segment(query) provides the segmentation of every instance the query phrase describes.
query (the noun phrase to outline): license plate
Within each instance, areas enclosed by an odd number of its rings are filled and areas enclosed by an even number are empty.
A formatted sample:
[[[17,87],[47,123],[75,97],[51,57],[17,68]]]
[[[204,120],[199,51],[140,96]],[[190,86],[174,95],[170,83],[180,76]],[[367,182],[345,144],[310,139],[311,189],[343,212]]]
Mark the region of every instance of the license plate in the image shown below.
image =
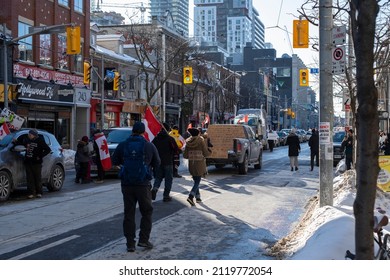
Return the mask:
[[[340,155],[333,155],[335,156],[333,157],[338,159],[343,157]]]

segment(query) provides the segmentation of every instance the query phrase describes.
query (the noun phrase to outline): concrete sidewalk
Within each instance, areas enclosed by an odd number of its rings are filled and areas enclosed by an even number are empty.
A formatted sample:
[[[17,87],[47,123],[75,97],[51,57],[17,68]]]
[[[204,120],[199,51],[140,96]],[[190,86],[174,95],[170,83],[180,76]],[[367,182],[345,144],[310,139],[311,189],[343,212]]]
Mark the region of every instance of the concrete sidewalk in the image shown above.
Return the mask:
[[[146,250],[137,246],[135,253],[126,253],[125,238],[120,238],[95,251],[84,255],[79,259],[99,260],[203,260],[217,260],[238,259],[245,260],[268,259],[266,250],[278,240],[288,234],[304,212],[306,203],[310,198],[317,193],[318,185],[318,172],[302,172],[279,171],[271,178],[264,178],[260,175],[247,182],[243,185],[235,183],[221,185],[215,184],[218,178],[211,178],[201,181],[208,186],[201,189],[203,202],[192,208],[186,201],[187,196],[180,193],[174,194],[174,200],[186,206],[174,214],[154,223],[150,239],[154,246],[153,250]],[[173,189],[179,186],[185,187],[189,192],[190,176],[177,182]],[[275,178],[285,183],[284,187],[275,185]],[[169,207],[169,203],[162,203],[154,209],[159,212],[159,207]],[[182,185],[183,180],[188,181]]]

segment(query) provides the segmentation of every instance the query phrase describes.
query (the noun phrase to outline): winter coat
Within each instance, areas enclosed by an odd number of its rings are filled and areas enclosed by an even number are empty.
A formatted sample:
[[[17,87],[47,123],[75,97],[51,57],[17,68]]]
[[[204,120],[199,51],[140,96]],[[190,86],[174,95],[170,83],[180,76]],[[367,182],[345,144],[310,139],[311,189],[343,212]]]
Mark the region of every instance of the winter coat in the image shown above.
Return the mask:
[[[298,136],[294,133],[290,133],[287,138],[286,143],[289,147],[288,152],[288,156],[299,156],[299,153],[301,149],[300,144],[300,142]]]
[[[25,163],[30,164],[42,164],[43,160],[43,158],[51,152],[50,148],[43,139],[43,138],[37,136],[37,137],[31,139],[27,137],[25,140],[24,146],[26,147],[25,159]]]
[[[156,147],[158,151],[161,160],[161,164],[162,166],[173,165],[174,157],[174,155],[179,153],[179,148],[176,143],[175,139],[168,134],[165,129],[162,129],[152,141],[152,142]]]
[[[79,141],[77,145],[77,148],[75,157],[77,162],[89,162],[90,158],[89,155],[90,153],[88,143],[87,143],[83,141]]]
[[[345,156],[349,158],[351,158],[353,153],[353,137],[348,135],[342,142],[341,146],[344,150],[345,148]]]
[[[206,157],[212,154],[210,150],[209,150],[205,141],[203,137],[199,136],[192,136],[187,139],[183,155],[184,159],[188,159],[189,171],[192,176],[203,176],[203,177],[207,174]]]
[[[313,133],[309,140],[308,144],[310,147],[312,153],[317,153],[319,150],[319,138],[318,133]]]

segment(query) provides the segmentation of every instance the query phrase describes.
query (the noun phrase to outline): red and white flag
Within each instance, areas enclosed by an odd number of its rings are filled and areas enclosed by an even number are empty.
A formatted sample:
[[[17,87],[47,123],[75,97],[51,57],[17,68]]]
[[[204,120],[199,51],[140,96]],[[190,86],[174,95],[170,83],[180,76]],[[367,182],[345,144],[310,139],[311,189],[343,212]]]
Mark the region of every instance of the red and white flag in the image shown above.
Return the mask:
[[[10,134],[10,131],[7,123],[3,123],[0,127],[0,140],[4,138],[6,135]]]
[[[102,166],[104,171],[105,171],[109,170],[112,166],[111,160],[109,152],[107,140],[104,134],[103,133],[99,133],[99,134],[94,135],[94,139],[99,149],[99,153]]]
[[[210,120],[208,115],[206,115],[202,123],[202,128],[205,127],[206,124],[209,124]]]
[[[158,121],[153,112],[149,106],[147,106],[145,111],[145,115],[143,121],[143,122],[145,125],[145,132],[144,136],[150,143],[160,131],[162,128],[162,124]]]

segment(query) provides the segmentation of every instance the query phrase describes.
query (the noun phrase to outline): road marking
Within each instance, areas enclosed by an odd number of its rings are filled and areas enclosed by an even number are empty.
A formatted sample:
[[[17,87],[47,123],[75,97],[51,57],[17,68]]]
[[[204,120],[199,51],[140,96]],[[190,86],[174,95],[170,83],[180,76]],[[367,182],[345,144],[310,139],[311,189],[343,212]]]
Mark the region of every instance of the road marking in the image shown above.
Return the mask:
[[[16,256],[12,258],[9,259],[11,260],[17,260],[22,259],[29,256],[43,251],[47,249],[51,248],[69,241],[81,237],[78,235],[73,235],[68,237],[57,241],[46,245],[30,251],[24,253]]]

